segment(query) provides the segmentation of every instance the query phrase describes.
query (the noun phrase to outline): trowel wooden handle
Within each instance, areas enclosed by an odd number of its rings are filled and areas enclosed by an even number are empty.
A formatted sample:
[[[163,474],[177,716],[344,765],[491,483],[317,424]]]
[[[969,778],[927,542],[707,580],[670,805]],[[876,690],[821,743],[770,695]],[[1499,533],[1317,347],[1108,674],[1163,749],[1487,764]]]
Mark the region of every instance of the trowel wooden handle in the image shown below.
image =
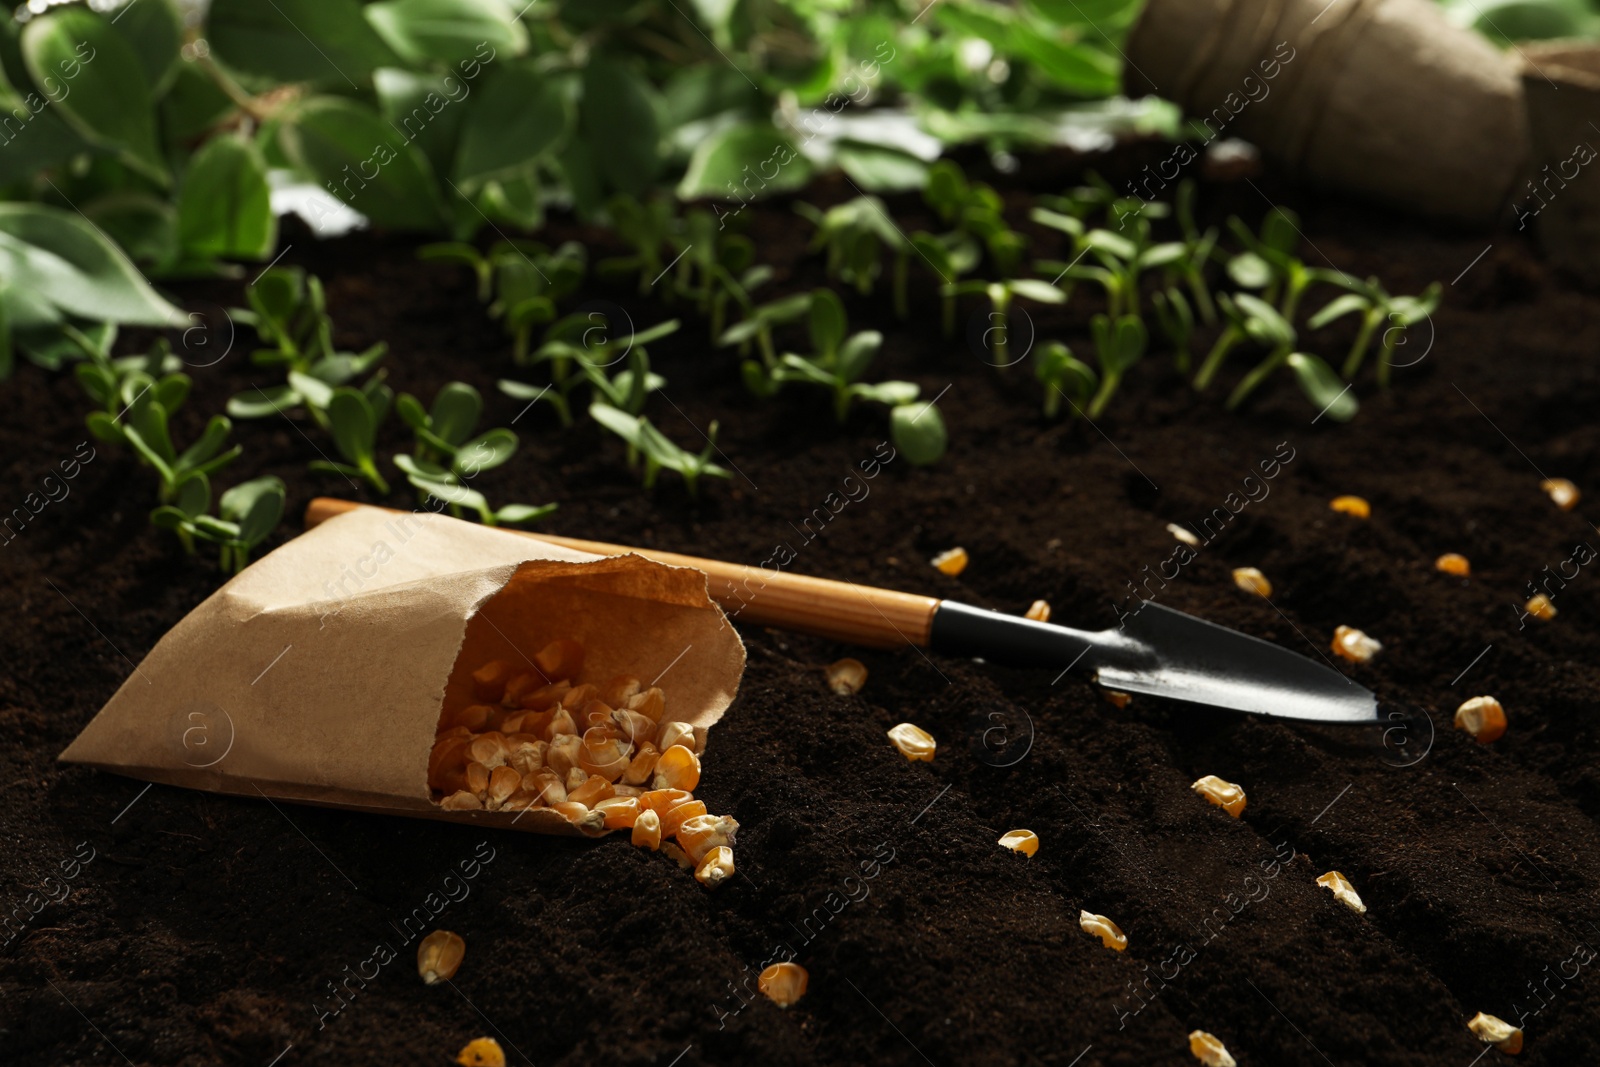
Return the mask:
[[[699,569],[708,575],[709,595],[736,621],[788,629],[864,646],[890,648],[910,643],[921,646],[929,645],[932,619],[940,603],[939,599],[788,573],[775,567],[763,568],[660,551],[544,534],[506,530],[580,551],[607,557],[632,553],[667,565]],[[315,498],[306,509],[305,525],[309,528],[342,513],[369,505],[332,498]]]

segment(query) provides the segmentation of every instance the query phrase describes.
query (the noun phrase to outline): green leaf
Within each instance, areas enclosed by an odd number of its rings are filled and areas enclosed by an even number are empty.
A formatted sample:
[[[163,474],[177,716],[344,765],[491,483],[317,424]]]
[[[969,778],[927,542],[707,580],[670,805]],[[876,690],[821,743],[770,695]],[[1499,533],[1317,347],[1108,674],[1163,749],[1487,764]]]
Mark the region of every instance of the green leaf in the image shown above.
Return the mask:
[[[505,524],[522,524],[537,521],[557,511],[558,505],[552,504],[533,506],[518,504],[507,504],[493,513],[497,522]]]
[[[407,143],[371,107],[342,97],[322,96],[303,100],[288,112],[279,130],[279,142],[294,165],[328,188],[342,201],[371,220],[374,225],[402,229],[438,230],[445,221],[435,181],[425,158],[415,146]]]
[[[651,87],[630,65],[600,55],[591,59],[582,76],[581,124],[587,141],[598,149],[591,159],[600,176],[615,190],[637,195],[649,188],[661,168],[659,123]]]
[[[196,152],[183,176],[178,199],[178,236],[184,253],[201,258],[265,259],[271,254],[277,239],[276,218],[272,211],[265,163],[253,144],[225,133],[210,140]]]
[[[1357,293],[1347,293],[1328,303],[1308,320],[1308,326],[1312,329],[1319,329],[1340,318],[1353,312],[1364,312],[1369,305],[1368,299]]]
[[[924,466],[936,462],[946,451],[948,438],[942,415],[933,402],[918,402],[896,406],[890,413],[891,437],[894,445],[913,465]]]
[[[265,540],[282,519],[286,497],[286,486],[280,478],[269,476],[241,483],[226,491],[219,501],[219,511],[223,517],[238,524],[238,540],[253,548]]]
[[[437,392],[430,414],[430,429],[453,446],[460,445],[476,425],[481,416],[483,404],[479,391],[465,382],[449,382]]]
[[[191,473],[184,477],[178,487],[175,497],[175,507],[189,519],[194,519],[208,511],[211,503],[211,492],[209,479],[204,473]]]
[[[797,190],[808,182],[812,174],[812,165],[793,145],[789,139],[768,123],[744,123],[726,128],[701,141],[694,150],[683,178],[676,189],[681,200],[712,198],[744,202],[756,197]]]
[[[892,407],[912,404],[920,394],[920,387],[915,383],[904,381],[887,381],[879,383],[857,384],[851,387],[851,395]]]
[[[163,198],[132,189],[119,189],[82,205],[83,214],[97,227],[136,261],[162,268],[177,259],[176,212]]]
[[[1035,279],[1014,279],[1006,283],[1014,294],[1039,303],[1052,304],[1063,304],[1067,298],[1065,293],[1058,287],[1050,283]]]
[[[27,277],[28,287],[62,310],[87,319],[137,325],[182,327],[188,319],[176,308],[155,293],[129,259],[77,213],[33,203],[0,203],[0,277]]]
[[[290,371],[287,375],[288,383],[298,399],[308,407],[319,410],[325,410],[331,405],[335,391],[326,380],[304,372]]]
[[[204,134],[223,121],[226,116],[237,108],[237,104],[200,69],[199,64],[180,62],[174,67],[172,84],[160,102],[161,127],[169,145],[183,145]]]
[[[278,385],[238,394],[229,399],[225,409],[230,417],[240,419],[255,419],[280,414],[301,403],[300,395],[287,385]]]
[[[498,467],[510,460],[518,446],[518,438],[514,432],[506,428],[495,428],[463,444],[457,454],[453,470],[464,478],[471,478],[484,471]]]
[[[830,289],[818,289],[813,292],[810,304],[810,336],[813,347],[819,356],[830,357],[836,353],[846,334],[846,313],[838,296]]]
[[[456,180],[466,186],[531,163],[558,146],[567,136],[572,119],[568,102],[554,77],[538,72],[531,63],[519,63],[495,72],[468,107],[454,168]]]
[[[360,391],[347,387],[334,390],[327,407],[333,438],[341,454],[347,459],[358,466],[371,461],[376,431],[376,422],[372,408],[366,397]]]
[[[68,123],[87,140],[119,152],[128,163],[164,186],[171,180],[157,143],[151,87],[137,53],[106,19],[83,6],[60,7],[29,21],[22,31],[21,48],[30,75],[38,85],[66,85],[69,89],[56,100],[55,108]]]
[[[1048,78],[1070,94],[1085,98],[1114,96],[1119,88],[1121,68],[1117,58],[1098,48],[1081,42],[1065,40],[1020,23],[1013,31],[1009,45],[1015,54],[1028,60]]]
[[[840,347],[838,357],[838,377],[844,381],[853,383],[862,376],[873,361],[882,345],[883,335],[878,331],[860,331],[851,336]]]
[[[503,52],[511,56],[520,55],[528,48],[528,34],[512,8],[500,0],[386,0],[366,5],[363,14],[389,47],[413,65],[433,62],[452,64],[474,58],[483,63],[491,62]]]
[[[906,152],[890,147],[841,140],[835,147],[835,158],[841,169],[857,185],[869,192],[894,192],[921,189],[926,181],[929,167],[924,161]]]
[[[1254,340],[1272,346],[1294,344],[1295,330],[1271,304],[1249,293],[1239,293],[1234,296],[1235,305],[1247,316],[1245,325],[1247,331]]]
[[[214,415],[208,422],[206,429],[196,441],[178,457],[176,466],[184,470],[192,469],[214,457],[221,449],[231,431],[232,425],[229,419],[220,415]]]
[[[183,19],[172,0],[132,0],[116,11],[111,21],[113,26],[127,41],[136,55],[154,96],[160,98],[168,89],[177,75],[183,34]]]
[[[373,72],[373,85],[381,114],[399,133],[412,142],[423,152],[435,174],[451,173],[461,130],[468,114],[470,94],[475,90],[462,77],[384,67]]]
[[[1232,257],[1227,264],[1227,272],[1236,285],[1246,289],[1262,289],[1272,282],[1273,268],[1264,258],[1252,252],[1245,252]]]
[[[1341,422],[1348,422],[1358,411],[1359,403],[1355,395],[1324,360],[1312,354],[1297,352],[1291,354],[1287,360],[1304,395],[1329,418]]]
[[[400,66],[399,59],[363,16],[361,3],[351,0],[212,0],[207,18],[206,37],[212,49],[230,68],[276,82],[309,82],[355,88],[381,66]]]

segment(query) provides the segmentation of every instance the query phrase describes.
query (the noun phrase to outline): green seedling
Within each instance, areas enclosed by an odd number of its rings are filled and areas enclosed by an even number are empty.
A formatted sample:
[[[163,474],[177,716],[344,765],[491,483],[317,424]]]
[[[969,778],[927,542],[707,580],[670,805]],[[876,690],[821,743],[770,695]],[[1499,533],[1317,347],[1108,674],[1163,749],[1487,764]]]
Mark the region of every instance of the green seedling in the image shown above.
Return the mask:
[[[988,318],[992,326],[984,333],[989,339],[992,362],[999,367],[1009,366],[1012,362],[1008,337],[1011,307],[1015,299],[1019,297],[1039,303],[1056,305],[1066,303],[1067,293],[1051,283],[1035,279],[1012,279],[998,282],[985,282],[978,280],[954,283],[941,288],[941,295],[949,298],[964,295],[983,295],[988,299],[990,307]]]
[[[1091,419],[1099,417],[1116,391],[1125,373],[1143,356],[1148,340],[1147,329],[1137,315],[1125,315],[1114,320],[1106,314],[1097,314],[1091,321],[1091,330],[1096,348],[1096,356],[1100,369],[1100,384],[1086,412]]]
[[[668,263],[663,254],[669,247],[680,225],[674,216],[672,203],[667,197],[653,197],[643,201],[621,193],[606,203],[614,231],[634,250],[628,256],[608,258],[597,264],[597,270],[602,276],[614,278],[637,274],[640,295],[647,294],[666,269]]]
[[[425,503],[430,497],[447,504],[452,515],[460,519],[468,508],[476,514],[480,522],[488,526],[527,524],[545,518],[558,509],[556,504],[537,506],[518,504],[507,504],[495,510],[483,494],[461,484],[462,478],[471,478],[487,466],[475,468],[469,456],[464,458],[456,467],[463,473],[443,469],[434,464],[420,462],[402,452],[394,457],[394,462]]]
[[[707,428],[707,446],[698,454],[688,452],[680,448],[658,430],[643,416],[631,414],[597,401],[589,409],[591,417],[604,428],[621,438],[629,446],[630,466],[635,465],[637,456],[643,458],[642,482],[646,489],[653,488],[660,471],[664,469],[680,474],[691,496],[697,495],[701,477],[730,478],[730,472],[710,460],[716,450],[715,443],[718,425],[714,420]]]
[[[890,412],[891,440],[898,451],[913,465],[924,466],[931,465],[943,456],[948,446],[948,435],[941,413],[932,400],[897,404]]]
[[[174,505],[164,505],[155,509],[150,516],[152,524],[174,531],[192,555],[195,541],[202,540],[219,545],[219,565],[226,571],[237,574],[248,564],[252,551],[263,543],[282,519],[286,498],[286,487],[280,478],[269,476],[242,483],[228,490],[221,497],[218,516],[210,515],[211,490],[205,477],[186,484],[185,498]]]
[[[416,463],[428,465],[440,471],[468,477],[480,471],[500,466],[509,460],[519,446],[516,434],[508,428],[495,428],[472,437],[482,413],[482,397],[474,387],[462,382],[451,382],[440,388],[430,409],[424,409],[420,401],[410,394],[400,394],[395,401],[396,414],[415,432]]]
[[[1052,419],[1058,416],[1062,398],[1067,399],[1072,406],[1075,414],[1082,414],[1096,388],[1099,378],[1093,369],[1073,356],[1069,347],[1060,342],[1052,341],[1039,346],[1035,356],[1035,375],[1045,387],[1043,410],[1045,416]]]
[[[462,242],[437,242],[422,246],[417,253],[418,259],[427,262],[455,263],[466,266],[473,271],[475,277],[477,297],[481,303],[488,303],[493,296],[494,265],[490,258],[482,254],[472,245]]]
[[[90,360],[74,365],[74,374],[84,390],[101,409],[89,413],[86,420],[88,428],[97,439],[114,444],[127,443],[121,418],[147,395],[161,404],[169,416],[180,408],[190,392],[191,379],[180,370],[182,363],[171,351],[165,339],[159,337],[148,354],[113,359],[97,346],[89,348]]]
[[[847,319],[842,303],[831,290],[819,289],[813,293],[810,308],[810,332],[813,354],[808,357],[786,352],[772,372],[770,384],[758,379],[767,373],[763,365],[755,361],[747,361],[744,367],[747,382],[755,379],[752,389],[762,395],[773,395],[782,383],[802,383],[820,386],[832,392],[835,417],[843,423],[855,399],[865,399],[893,406],[915,400],[920,390],[916,384],[908,382],[865,383],[860,381],[880,350],[884,336],[877,331],[863,331],[847,336]]]
[[[1271,304],[1249,293],[1239,293],[1233,295],[1219,294],[1218,303],[1226,324],[1203,361],[1193,383],[1197,390],[1204,391],[1215,377],[1230,353],[1239,344],[1248,339],[1275,351],[1293,349],[1294,331],[1287,321]]]
[[[553,382],[542,387],[510,379],[501,379],[497,385],[506,396],[531,402],[543,400],[555,408],[563,426],[571,426],[571,393],[585,382],[593,388],[595,399],[602,399],[634,415],[641,411],[648,394],[666,385],[666,379],[650,372],[647,345],[678,330],[680,322],[672,319],[623,338],[611,338],[609,321],[603,313],[595,311],[568,316],[548,329],[545,340],[529,362],[550,362]],[[626,365],[610,378],[606,369],[626,361]]]
[[[530,338],[534,327],[554,321],[557,312],[556,302],[574,292],[582,282],[586,271],[587,255],[582,245],[568,240],[553,251],[538,242],[504,240],[491,247],[489,258],[494,266],[494,299],[489,308],[490,316],[502,319],[507,332],[513,337],[513,358],[518,364],[526,362]]]
[[[1276,306],[1282,318],[1292,323],[1295,319],[1301,297],[1311,285],[1320,282],[1350,289],[1360,284],[1341,271],[1308,267],[1293,254],[1301,239],[1298,215],[1286,208],[1274,207],[1264,219],[1259,237],[1253,233],[1236,217],[1230,218],[1228,226],[1247,250],[1228,260],[1228,274],[1243,289],[1261,291],[1262,298]]]
[[[1113,318],[1139,314],[1139,278],[1145,271],[1171,267],[1186,255],[1185,246],[1177,242],[1150,243],[1150,223],[1146,218],[1124,214],[1123,223],[1129,237],[1101,228],[1074,237],[1078,252],[1073,262],[1041,261],[1035,265],[1040,272],[1078,280],[1088,280],[1100,285],[1106,293],[1108,312]],[[1045,224],[1062,224],[1078,222],[1069,216],[1056,215]],[[1083,263],[1086,254],[1099,263]],[[1158,205],[1146,205],[1146,211]]]
[[[1152,306],[1157,322],[1163,333],[1174,346],[1175,364],[1180,373],[1186,374],[1190,371],[1191,357],[1191,340],[1195,323],[1194,314],[1187,299],[1178,287],[1170,287],[1164,292],[1158,291],[1152,295]]]
[[[1085,220],[1097,210],[1108,210],[1119,199],[1115,190],[1098,172],[1090,171],[1084,176],[1087,184],[1071,188],[1060,196],[1039,196],[1039,203],[1049,210],[1080,220]]]
[[[976,269],[981,259],[981,252],[977,244],[955,233],[939,237],[921,230],[910,237],[912,248],[936,276],[941,284],[941,327],[946,338],[954,334],[957,295],[947,289],[962,276]]]
[[[1169,267],[1170,272],[1183,280],[1187,285],[1200,320],[1208,325],[1214,323],[1216,316],[1215,307],[1205,277],[1205,270],[1215,257],[1218,232],[1214,226],[1201,233],[1194,220],[1194,202],[1197,185],[1191,180],[1185,179],[1179,186],[1175,200],[1175,213],[1183,237],[1184,255]]]
[[[685,221],[685,235],[678,242],[683,246],[677,260],[675,287],[678,293],[695,301],[701,313],[709,316],[711,337],[722,335],[729,301],[748,311],[753,303],[749,292],[771,279],[773,272],[769,266],[755,264],[755,245],[746,235],[721,230],[716,215],[704,209],[688,212]]]
[[[1233,298],[1234,309],[1244,316],[1244,331],[1249,338],[1268,348],[1268,354],[1242,378],[1228,398],[1227,408],[1234,409],[1276,369],[1286,363],[1297,342],[1297,334],[1291,323],[1267,302],[1248,293],[1238,293]]]
[[[717,339],[718,346],[738,345],[740,355],[747,355],[752,342],[756,342],[763,363],[770,369],[777,365],[777,356],[773,339],[773,329],[777,326],[797,321],[809,314],[812,297],[811,293],[796,293],[767,303],[747,308],[744,319],[725,330]]]
[[[1348,314],[1359,313],[1360,319],[1357,334],[1342,368],[1343,379],[1354,380],[1370,347],[1373,336],[1380,326],[1384,327],[1379,347],[1378,380],[1380,387],[1388,388],[1395,349],[1403,343],[1407,328],[1427,318],[1437,308],[1442,290],[1438,282],[1433,283],[1419,296],[1390,296],[1375,277],[1370,277],[1364,282],[1352,282],[1353,291],[1336,298],[1310,318],[1308,326],[1319,329]]]
[[[1007,227],[1003,215],[1003,201],[993,188],[983,183],[969,183],[958,165],[949,160],[941,160],[930,167],[923,198],[944,223],[955,228],[943,239],[954,255],[975,257],[980,243],[987,248],[997,274],[1004,279],[1017,275],[1027,238]],[[953,277],[946,274],[945,281],[952,281]]]
[[[896,314],[903,319],[909,315],[907,291],[908,258],[912,250],[910,241],[892,220],[881,200],[872,196],[861,196],[823,211],[806,203],[796,203],[795,210],[818,227],[811,246],[813,251],[826,249],[828,277],[854,286],[863,295],[870,294],[882,270],[882,250],[889,249],[893,257],[893,295]]]
[[[342,386],[331,390],[324,408],[335,445],[346,463],[324,460],[311,461],[310,470],[322,473],[335,473],[349,478],[362,477],[381,495],[387,495],[390,488],[378,469],[376,458],[376,439],[378,430],[389,409],[393,393],[386,386],[380,387],[375,396],[353,388]]]

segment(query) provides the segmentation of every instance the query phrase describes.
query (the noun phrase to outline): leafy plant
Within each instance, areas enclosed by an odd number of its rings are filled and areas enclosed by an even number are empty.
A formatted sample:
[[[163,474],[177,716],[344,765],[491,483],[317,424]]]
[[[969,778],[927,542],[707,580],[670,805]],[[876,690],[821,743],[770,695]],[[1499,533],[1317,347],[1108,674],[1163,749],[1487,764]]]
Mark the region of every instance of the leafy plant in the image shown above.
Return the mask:
[[[334,473],[349,478],[364,478],[380,494],[386,495],[390,488],[377,467],[376,440],[378,429],[388,411],[391,391],[384,387],[374,397],[345,385],[331,390],[322,409],[325,413],[336,448],[345,461],[315,460],[310,463],[310,469],[322,473]]]
[[[1173,345],[1176,365],[1181,373],[1188,374],[1191,362],[1191,341],[1195,325],[1194,315],[1188,300],[1180,289],[1172,287],[1164,291],[1158,291],[1152,295],[1152,310],[1163,333]]]
[[[773,330],[777,326],[797,321],[810,313],[812,293],[797,293],[746,309],[744,320],[726,329],[717,340],[719,346],[738,345],[741,356],[747,354],[753,341],[758,345],[761,358],[769,372],[776,367],[778,360],[773,339]]]
[[[210,515],[211,494],[209,483],[203,478],[187,484],[193,487],[177,505],[162,505],[151,512],[151,522],[159,527],[173,530],[192,554],[197,539],[219,545],[219,564],[225,570],[238,574],[247,564],[254,549],[263,543],[282,519],[287,489],[280,478],[269,476],[241,483],[222,493],[217,517]]]
[[[568,316],[548,329],[544,341],[528,362],[550,364],[553,381],[544,387],[505,378],[497,383],[501,391],[512,398],[532,402],[543,400],[555,407],[563,426],[571,426],[571,395],[579,385],[590,385],[594,399],[600,399],[633,415],[642,411],[647,395],[667,384],[664,378],[650,371],[647,345],[678,330],[680,323],[675,318],[622,338],[611,337],[611,325],[603,312],[594,311]],[[626,362],[614,376],[608,376],[608,368]]]
[[[1102,413],[1119,386],[1123,375],[1143,356],[1148,340],[1148,334],[1144,322],[1135,315],[1124,315],[1114,320],[1106,314],[1097,314],[1090,322],[1096,350],[1096,358],[1100,368],[1100,384],[1087,410],[1089,418],[1097,418]]]
[[[446,471],[460,476],[467,465],[475,472],[501,466],[510,459],[518,445],[516,434],[508,428],[498,427],[472,437],[482,413],[483,405],[481,394],[468,383],[451,382],[440,388],[430,409],[424,409],[420,401],[409,393],[402,393],[396,398],[394,407],[402,422],[412,428],[415,436],[415,464],[435,471],[442,476]]]
[[[893,256],[893,297],[896,314],[903,319],[909,315],[907,288],[908,258],[912,250],[910,241],[893,221],[880,198],[864,195],[822,211],[809,204],[797,203],[794,209],[818,227],[812,242],[812,251],[826,249],[828,276],[855,287],[863,295],[870,294],[882,270],[882,253],[886,248]]]
[[[1043,343],[1036,351],[1034,364],[1036,377],[1045,387],[1043,413],[1048,418],[1054,418],[1059,414],[1061,400],[1066,397],[1076,413],[1081,413],[1090,400],[1098,383],[1098,376],[1093,369],[1073,356],[1070,348],[1057,340]]]
[[[595,402],[589,409],[591,417],[603,427],[623,440],[629,447],[630,466],[634,465],[638,456],[643,458],[642,482],[646,489],[653,488],[660,471],[664,469],[677,473],[683,480],[691,496],[697,495],[701,477],[729,478],[731,472],[711,461],[719,424],[713,420],[706,431],[707,443],[699,454],[684,451],[658,430],[643,416],[630,414],[602,402]]]
[[[1352,282],[1353,291],[1337,297],[1309,319],[1310,328],[1321,328],[1350,313],[1360,313],[1357,334],[1342,368],[1342,377],[1352,381],[1360,368],[1370,347],[1372,338],[1379,326],[1385,326],[1380,342],[1377,378],[1381,388],[1388,388],[1394,352],[1407,328],[1427,318],[1437,308],[1442,290],[1438,282],[1433,283],[1419,296],[1391,296],[1374,276],[1363,282]]]
[[[951,297],[963,295],[980,294],[988,298],[990,309],[987,320],[992,324],[984,334],[989,338],[991,355],[996,366],[1005,367],[1012,363],[1009,352],[1010,312],[1015,298],[1020,297],[1044,304],[1061,304],[1067,301],[1067,293],[1051,283],[1035,279],[1011,279],[995,282],[971,281],[954,283],[941,288],[941,296]]]

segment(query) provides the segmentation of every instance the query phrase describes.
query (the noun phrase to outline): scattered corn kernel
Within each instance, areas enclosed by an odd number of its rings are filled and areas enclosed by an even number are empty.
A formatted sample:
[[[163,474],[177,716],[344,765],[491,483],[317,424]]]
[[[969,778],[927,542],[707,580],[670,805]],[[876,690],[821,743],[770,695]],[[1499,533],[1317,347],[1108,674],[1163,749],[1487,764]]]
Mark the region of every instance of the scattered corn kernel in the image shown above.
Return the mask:
[[[648,782],[652,775],[660,754],[654,745],[648,742],[643,742],[630,762],[621,779],[625,785],[640,786]]]
[[[659,722],[665,711],[664,693],[660,688],[653,687],[630,698],[627,704],[628,710],[637,711],[653,721]]]
[[[733,847],[739,825],[731,816],[718,816],[700,814],[683,821],[675,831],[675,839],[692,859],[699,863],[712,848],[724,846]]]
[[[1208,1032],[1197,1030],[1188,1035],[1190,1051],[1205,1067],[1237,1067],[1237,1063],[1220,1040]]]
[[[1366,519],[1370,517],[1371,510],[1369,502],[1362,497],[1351,495],[1342,495],[1330,500],[1330,509],[1361,519]]]
[[[890,729],[887,734],[892,743],[909,761],[931,761],[934,757],[937,742],[930,734],[911,723],[901,723]]]
[[[691,819],[707,815],[707,809],[703,801],[690,799],[659,813],[661,818],[661,830],[664,838],[673,838],[684,824]]]
[[[787,1008],[802,998],[807,990],[809,977],[806,969],[792,962],[781,962],[768,967],[758,975],[758,990],[781,1008]]]
[[[1539,621],[1549,621],[1559,614],[1548,596],[1541,593],[1530,598],[1525,605],[1525,612]]]
[[[1131,695],[1125,692],[1108,689],[1102,689],[1102,696],[1111,704],[1120,710],[1125,708],[1130,704],[1132,699]]]
[[[1364,663],[1370,661],[1382,648],[1381,643],[1358,629],[1342,625],[1337,627],[1331,647],[1335,654],[1353,663]]]
[[[651,785],[656,789],[674,788],[692,792],[698,784],[701,774],[700,761],[692,750],[679,743],[664,750],[657,762]]]
[[[417,959],[418,972],[425,984],[430,985],[453,978],[464,958],[465,944],[461,937],[450,931],[436,930],[424,937],[418,946]]]
[[[1502,706],[1493,696],[1480,696],[1471,698],[1460,705],[1455,713],[1454,720],[1455,727],[1471,734],[1479,743],[1488,744],[1498,739],[1506,732],[1507,720]]]
[[[735,873],[733,850],[726,846],[716,846],[706,853],[695,868],[695,878],[709,888],[715,888]]]
[[[483,1037],[470,1042],[458,1053],[457,1062],[462,1067],[506,1067],[506,1058],[499,1044],[493,1038]]]
[[[631,841],[633,845],[654,850],[658,849],[662,840],[660,817],[654,810],[640,810],[633,824],[631,836]]]
[[[1574,483],[1564,478],[1554,478],[1541,481],[1540,487],[1558,507],[1564,510],[1571,510],[1578,502],[1580,498],[1580,492]]]
[[[635,826],[641,810],[637,797],[614,796],[597,801],[593,807],[604,815],[606,829],[631,828]]]
[[[655,744],[657,749],[663,753],[675,745],[680,745],[696,751],[698,747],[693,728],[690,724],[680,721],[669,721],[661,724]]]
[[[1513,1056],[1521,1051],[1523,1043],[1523,1032],[1495,1016],[1479,1012],[1467,1024],[1469,1029],[1485,1043],[1495,1045],[1500,1051]]]
[[[613,708],[626,708],[628,700],[643,691],[642,682],[636,677],[629,675],[621,675],[614,677],[601,687],[599,699]]]
[[[1037,852],[1039,845],[1039,839],[1034,832],[1027,830],[1013,830],[1004,834],[998,839],[998,843],[1003,847],[1031,857]]]
[[[568,799],[591,808],[597,807],[600,803],[614,797],[614,791],[610,782],[600,775],[593,775],[588,777],[574,788],[568,788]],[[574,769],[574,773],[584,773],[578,769]]]
[[[1246,806],[1247,800],[1244,790],[1239,785],[1228,782],[1214,775],[1207,775],[1194,782],[1191,788],[1204,797],[1211,803],[1222,808],[1230,815],[1236,818],[1241,815]]]
[[[605,829],[605,814],[597,810],[593,810],[580,803],[568,801],[563,803],[552,805],[550,809],[561,814],[574,826],[584,833],[591,835],[603,833]]]
[[[1116,924],[1106,916],[1080,910],[1080,927],[1085,933],[1099,938],[1106,947],[1119,952],[1126,950],[1128,939]]]
[[[1470,564],[1467,558],[1457,553],[1446,553],[1439,556],[1434,563],[1435,569],[1443,573],[1463,577],[1470,576]]]
[[[1273,590],[1271,583],[1259,569],[1252,567],[1243,567],[1232,570],[1232,576],[1235,584],[1239,589],[1265,597],[1271,597]]]
[[[504,765],[495,768],[490,774],[485,805],[490,810],[498,810],[510,796],[516,792],[521,784],[521,774],[514,768]]]
[[[677,863],[682,869],[691,871],[695,870],[695,865],[689,858],[682,848],[672,841],[662,840],[659,850],[662,854]]]
[[[476,794],[464,790],[460,790],[446,797],[439,803],[443,809],[452,811],[469,810],[479,810],[483,809],[483,803]]]
[[[1031,620],[1041,622],[1048,622],[1051,615],[1051,607],[1047,600],[1038,599],[1033,602],[1027,610],[1024,617]]]
[[[944,574],[952,577],[960,575],[968,565],[969,559],[967,551],[961,547],[955,547],[939,554],[931,560],[932,565]]]
[[[1337,899],[1356,912],[1364,914],[1367,909],[1358,894],[1345,876],[1337,870],[1328,872],[1315,879],[1318,885],[1330,890]]]
[[[1201,543],[1199,537],[1187,528],[1174,523],[1168,523],[1165,528],[1175,539],[1184,544],[1193,547],[1198,547]]]
[[[642,808],[664,814],[672,808],[693,799],[692,794],[685,790],[668,788],[670,789],[652,789],[642,794],[640,798]]]
[[[857,694],[863,687],[867,678],[867,670],[861,662],[852,658],[843,658],[829,665],[826,672],[828,686],[836,695],[847,696]]]

